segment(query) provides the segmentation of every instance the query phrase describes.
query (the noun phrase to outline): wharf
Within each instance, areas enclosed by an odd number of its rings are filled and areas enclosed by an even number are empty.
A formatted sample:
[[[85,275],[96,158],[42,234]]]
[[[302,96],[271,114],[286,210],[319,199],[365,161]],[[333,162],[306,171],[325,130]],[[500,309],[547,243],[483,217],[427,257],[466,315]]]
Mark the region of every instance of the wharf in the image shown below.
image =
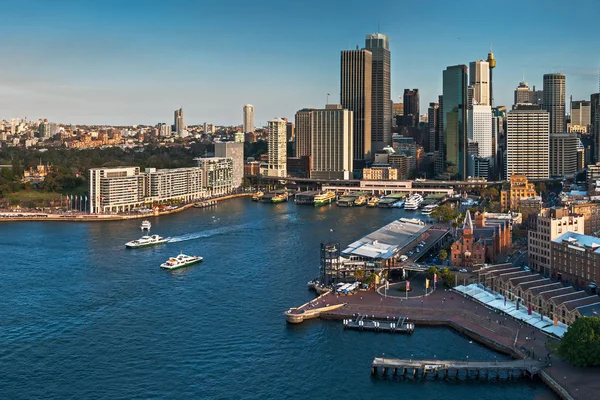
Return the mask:
[[[392,333],[400,333],[411,334],[414,332],[415,324],[406,322],[407,318],[401,317],[391,319],[366,319],[366,315],[358,315],[356,319],[344,319],[344,329],[351,329],[365,331],[387,332]]]
[[[465,371],[467,378],[469,375],[469,371],[475,371],[475,377],[478,378],[482,376],[489,377],[489,372],[495,372],[495,376],[499,377],[502,372],[506,377],[528,376],[531,378],[540,372],[546,365],[541,362],[527,359],[503,361],[483,361],[433,360],[398,359],[390,358],[379,358],[375,357],[373,361],[371,368],[372,375],[377,375],[380,369],[385,376],[388,370],[392,371],[394,375],[399,374],[403,376],[408,375],[415,377],[420,376],[424,378],[429,374],[435,377],[442,376],[443,378],[454,377],[458,377],[460,371]]]
[[[295,194],[294,198],[294,202],[297,204],[308,204],[310,205],[314,204],[314,197],[321,193],[320,191],[306,191]]]

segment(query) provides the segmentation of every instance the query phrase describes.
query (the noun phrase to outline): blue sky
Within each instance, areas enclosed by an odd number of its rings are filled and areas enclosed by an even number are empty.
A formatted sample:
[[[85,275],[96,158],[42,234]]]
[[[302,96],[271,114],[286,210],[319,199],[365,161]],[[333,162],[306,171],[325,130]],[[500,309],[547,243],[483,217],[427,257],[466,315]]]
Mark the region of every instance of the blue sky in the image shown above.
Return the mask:
[[[517,2],[405,0],[356,1],[352,0],[254,1],[221,0],[217,1],[139,1],[129,0],[65,1],[1,0],[0,49],[3,58],[0,64],[0,118],[25,117],[29,119],[46,118],[56,122],[82,124],[153,124],[173,121],[173,110],[183,105],[186,123],[241,124],[242,106],[248,102],[255,106],[256,126],[276,116],[292,119],[299,108],[323,106],[330,92],[330,103],[339,100],[339,62],[341,50],[363,46],[365,35],[379,30],[389,36],[392,59],[392,94],[394,102],[405,88],[419,88],[421,95],[421,114],[441,93],[442,70],[447,66],[486,58],[491,41],[497,61],[494,77],[495,104],[512,105],[513,91],[524,75],[529,85],[541,88],[543,73],[562,72],[567,74],[567,94],[576,99],[589,99],[590,93],[598,92],[598,69],[600,65],[599,0],[579,0],[574,7],[563,1],[522,0]]]

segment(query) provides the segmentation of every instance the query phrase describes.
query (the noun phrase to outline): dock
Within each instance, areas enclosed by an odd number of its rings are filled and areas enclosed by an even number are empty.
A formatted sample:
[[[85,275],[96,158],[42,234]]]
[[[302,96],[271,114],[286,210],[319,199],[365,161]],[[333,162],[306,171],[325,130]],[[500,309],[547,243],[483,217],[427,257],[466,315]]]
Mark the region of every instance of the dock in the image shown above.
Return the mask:
[[[391,319],[367,319],[367,316],[363,315],[358,315],[356,319],[343,319],[344,329],[349,329],[367,331],[411,334],[414,332],[415,324],[406,322],[407,318],[403,317],[399,317]]]
[[[390,371],[395,375],[406,376],[417,378],[427,378],[428,375],[435,378],[440,377],[444,379],[453,378],[459,379],[472,377],[479,378],[490,378],[490,372],[492,372],[496,378],[503,377],[509,378],[524,377],[528,376],[532,378],[542,370],[546,366],[541,362],[527,359],[521,360],[496,361],[442,360],[427,360],[384,358],[375,357],[372,363],[371,374],[374,376],[378,375],[380,370],[384,376]]]
[[[294,202],[297,204],[304,204],[313,205],[314,203],[314,197],[322,192],[318,191],[306,191],[304,192],[296,193],[294,197]]]

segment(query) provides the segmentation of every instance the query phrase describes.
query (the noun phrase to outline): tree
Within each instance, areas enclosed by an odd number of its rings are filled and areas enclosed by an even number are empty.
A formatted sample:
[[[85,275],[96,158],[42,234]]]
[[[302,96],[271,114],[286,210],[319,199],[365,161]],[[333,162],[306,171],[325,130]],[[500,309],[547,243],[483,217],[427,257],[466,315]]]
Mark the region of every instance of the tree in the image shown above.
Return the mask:
[[[439,277],[439,273],[437,269],[433,265],[426,270],[426,278],[432,281],[434,277],[434,274],[438,274]]]
[[[440,249],[439,256],[440,260],[442,263],[446,260],[448,256],[448,252],[444,249],[442,249],[441,251]]]
[[[582,367],[593,366],[600,366],[600,317],[583,317],[576,320],[568,329],[561,340],[559,350],[559,355],[573,365]]]
[[[455,210],[451,206],[444,204],[434,209],[430,215],[431,219],[436,219],[443,222],[447,222],[456,218],[457,214]]]

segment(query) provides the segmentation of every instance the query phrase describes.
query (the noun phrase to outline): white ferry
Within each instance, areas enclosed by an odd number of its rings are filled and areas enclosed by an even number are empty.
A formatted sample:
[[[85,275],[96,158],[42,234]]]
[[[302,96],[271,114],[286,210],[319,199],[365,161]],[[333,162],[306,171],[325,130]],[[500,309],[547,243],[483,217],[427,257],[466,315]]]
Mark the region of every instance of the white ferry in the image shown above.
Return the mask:
[[[439,206],[436,204],[432,204],[425,206],[421,211],[423,215],[429,215]]]
[[[152,236],[145,235],[139,239],[128,242],[124,245],[128,248],[135,248],[144,247],[161,244],[166,243],[171,239],[169,238],[164,238],[158,235],[150,235]]]
[[[144,220],[141,224],[140,230],[141,229],[143,231],[145,230],[150,231],[151,227],[151,225],[150,221],[146,220]]]
[[[176,257],[173,257],[168,260],[160,265],[161,268],[169,270],[173,270],[191,265],[197,263],[202,262],[204,257],[196,256],[190,256],[181,254]]]
[[[404,205],[404,209],[409,210],[417,210],[423,201],[423,197],[419,194],[412,194],[406,201]]]

